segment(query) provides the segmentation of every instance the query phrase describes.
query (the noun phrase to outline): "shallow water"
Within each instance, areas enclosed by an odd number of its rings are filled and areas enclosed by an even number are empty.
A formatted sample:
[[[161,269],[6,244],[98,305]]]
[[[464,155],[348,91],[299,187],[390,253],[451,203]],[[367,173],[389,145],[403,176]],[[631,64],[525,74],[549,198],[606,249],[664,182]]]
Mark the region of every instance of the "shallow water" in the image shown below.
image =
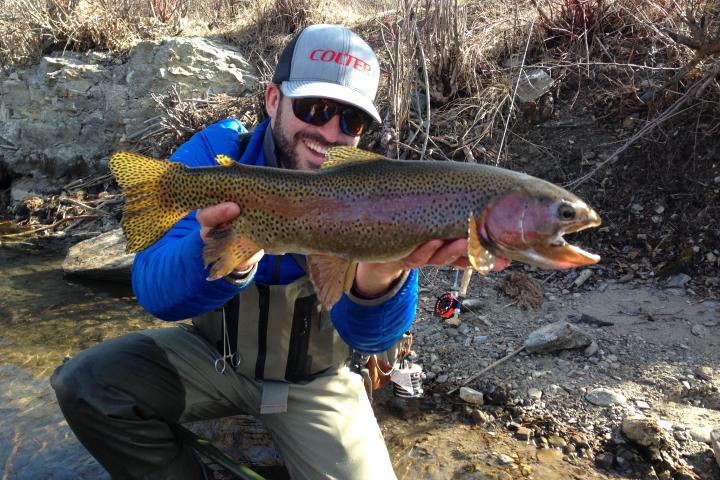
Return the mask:
[[[0,247],[0,377],[0,479],[96,479],[109,478],[102,469],[75,439],[58,408],[49,380],[52,371],[68,355],[72,355],[101,341],[135,330],[168,326],[165,322],[154,320],[138,306],[128,286],[98,282],[86,283],[64,278],[61,267],[62,255],[18,248]],[[540,479],[607,478],[592,471],[587,460],[567,457],[557,450],[542,450],[513,439],[504,431],[464,424],[453,415],[425,410],[415,415],[395,411],[394,402],[387,391],[378,397],[375,407],[399,479],[482,479],[505,480],[517,478]],[[248,418],[202,422],[193,428],[217,443],[236,458],[267,464],[277,463],[277,458],[259,424]],[[512,463],[502,463],[509,457]]]

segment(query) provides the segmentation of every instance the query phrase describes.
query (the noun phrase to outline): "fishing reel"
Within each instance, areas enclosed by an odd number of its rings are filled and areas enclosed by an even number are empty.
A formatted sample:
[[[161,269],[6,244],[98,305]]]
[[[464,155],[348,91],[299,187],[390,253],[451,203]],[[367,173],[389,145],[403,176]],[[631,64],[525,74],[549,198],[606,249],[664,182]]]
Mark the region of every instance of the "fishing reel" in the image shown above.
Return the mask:
[[[435,305],[435,312],[440,318],[445,319],[452,318],[455,314],[456,309],[460,308],[461,303],[459,298],[451,292],[446,292],[437,298]]]

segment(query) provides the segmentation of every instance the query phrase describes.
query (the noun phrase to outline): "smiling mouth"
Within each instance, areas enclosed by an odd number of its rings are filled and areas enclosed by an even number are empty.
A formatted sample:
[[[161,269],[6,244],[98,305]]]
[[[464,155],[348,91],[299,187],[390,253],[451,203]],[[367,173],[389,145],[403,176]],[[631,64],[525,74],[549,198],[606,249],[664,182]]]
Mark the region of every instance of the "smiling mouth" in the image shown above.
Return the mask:
[[[329,147],[322,146],[322,145],[316,142],[308,140],[303,140],[304,145],[310,150],[315,153],[319,155],[324,157],[328,151]]]

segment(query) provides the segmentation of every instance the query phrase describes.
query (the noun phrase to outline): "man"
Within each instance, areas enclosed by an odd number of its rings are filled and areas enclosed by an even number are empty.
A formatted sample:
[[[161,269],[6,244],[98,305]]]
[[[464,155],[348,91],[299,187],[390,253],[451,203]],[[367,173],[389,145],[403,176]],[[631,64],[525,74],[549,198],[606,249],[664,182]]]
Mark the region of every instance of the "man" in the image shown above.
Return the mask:
[[[133,287],[141,305],[155,316],[171,321],[193,317],[193,325],[132,333],[93,347],[61,366],[51,379],[63,412],[79,440],[115,478],[204,478],[205,470],[195,454],[173,433],[173,424],[242,413],[256,415],[272,433],[292,478],[385,479],[396,478],[361,378],[346,367],[352,349],[364,354],[382,352],[395,345],[413,321],[417,298],[417,271],[412,269],[425,264],[467,266],[467,240],[426,242],[402,261],[381,264],[359,263],[352,291],[342,297],[329,314],[319,309],[301,255],[264,256],[262,250],[224,279],[208,282],[201,251],[209,231],[241,215],[241,205],[224,203],[197,211],[176,224],[163,239],[137,255],[133,269]],[[340,26],[316,25],[302,30],[283,51],[271,84],[266,87],[265,100],[269,119],[257,126],[252,134],[237,135],[244,130],[235,119],[212,125],[180,147],[171,159],[193,166],[214,165],[216,155],[225,154],[247,164],[305,170],[318,169],[329,146],[357,144],[363,132],[380,117],[373,103],[379,80],[379,63],[369,46],[352,32]]]

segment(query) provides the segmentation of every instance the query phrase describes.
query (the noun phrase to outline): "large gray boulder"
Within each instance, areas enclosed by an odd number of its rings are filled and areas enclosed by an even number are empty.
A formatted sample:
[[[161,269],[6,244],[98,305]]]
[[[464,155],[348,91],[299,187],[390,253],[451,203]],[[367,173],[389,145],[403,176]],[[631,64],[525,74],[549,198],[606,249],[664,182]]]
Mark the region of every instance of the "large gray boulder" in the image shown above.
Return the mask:
[[[116,229],[78,243],[70,248],[62,266],[65,273],[71,275],[100,280],[106,280],[126,283],[130,283],[131,269],[135,254],[129,254],[125,252],[127,243],[121,229]]]
[[[163,41],[139,43],[126,57],[113,58],[104,53],[92,52],[83,54],[67,52],[45,57],[36,67],[0,76],[0,160],[13,175],[46,176],[58,179],[94,173],[113,151],[129,147],[140,138],[150,119],[161,113],[151,95],[165,95],[171,87],[176,88],[182,99],[203,98],[210,94],[246,95],[254,91],[257,81],[255,70],[234,47],[202,38],[175,37]],[[48,193],[40,183],[34,193]]]

